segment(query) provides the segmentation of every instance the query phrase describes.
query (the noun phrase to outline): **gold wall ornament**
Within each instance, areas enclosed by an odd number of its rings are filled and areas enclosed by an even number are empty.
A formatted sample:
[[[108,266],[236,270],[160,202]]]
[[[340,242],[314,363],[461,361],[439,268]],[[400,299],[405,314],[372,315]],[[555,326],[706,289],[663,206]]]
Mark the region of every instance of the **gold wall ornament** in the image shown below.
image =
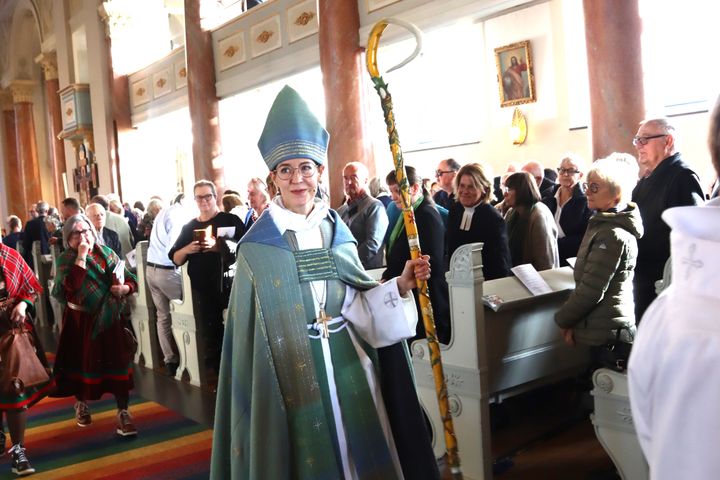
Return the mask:
[[[274,34],[274,32],[266,30],[265,30],[259,34],[256,38],[256,42],[264,44],[267,43],[271,38]]]
[[[305,26],[315,17],[315,13],[313,12],[304,11],[303,13],[296,18],[294,23],[299,26]]]
[[[164,87],[167,83],[166,79],[165,78],[161,78],[156,81],[156,85],[159,89],[160,88]]]
[[[179,70],[178,75],[181,78],[186,78],[187,76],[187,71],[186,67],[184,67]]]
[[[238,47],[234,45],[230,45],[224,52],[223,55],[229,58],[231,58],[239,51]]]
[[[136,96],[140,97],[144,96],[146,92],[145,88],[141,87],[137,89],[135,93],[136,95]]]
[[[517,106],[514,110],[511,124],[510,133],[511,140],[512,140],[514,145],[522,145],[525,141],[527,137],[527,124],[526,119],[524,115]]]
[[[65,114],[67,117],[71,117],[72,116],[74,112],[72,108],[68,108],[65,112]]]

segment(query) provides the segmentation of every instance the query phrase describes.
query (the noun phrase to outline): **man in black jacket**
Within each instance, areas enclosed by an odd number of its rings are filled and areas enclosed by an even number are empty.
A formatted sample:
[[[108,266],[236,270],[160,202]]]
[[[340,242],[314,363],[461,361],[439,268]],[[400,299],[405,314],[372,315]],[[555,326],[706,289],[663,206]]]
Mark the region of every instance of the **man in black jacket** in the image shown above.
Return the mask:
[[[698,177],[682,159],[675,146],[675,129],[666,118],[646,119],[641,123],[633,142],[637,150],[640,169],[640,179],[632,194],[632,201],[638,204],[643,223],[644,235],[638,241],[638,256],[635,269],[634,292],[636,323],[639,323],[644,312],[656,296],[654,283],[662,278],[663,268],[670,254],[670,229],[660,216],[666,209],[677,206],[700,205],[704,200],[704,194]]]
[[[49,239],[50,235],[45,225],[45,217],[49,210],[48,202],[41,201],[36,204],[35,209],[38,216],[28,221],[26,225],[23,242],[23,257],[27,264],[33,269],[34,263],[32,253],[32,245],[34,241],[41,241],[41,254],[49,254]]]

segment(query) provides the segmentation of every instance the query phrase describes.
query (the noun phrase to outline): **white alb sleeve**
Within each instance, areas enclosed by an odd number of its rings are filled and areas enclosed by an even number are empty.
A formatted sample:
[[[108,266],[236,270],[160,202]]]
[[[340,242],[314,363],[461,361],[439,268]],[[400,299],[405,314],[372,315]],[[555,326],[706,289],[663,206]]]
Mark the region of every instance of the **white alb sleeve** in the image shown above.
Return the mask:
[[[355,331],[373,348],[385,347],[406,339],[411,338],[415,335],[418,318],[414,297],[412,291],[407,292],[405,296],[401,297],[398,290],[396,279],[392,279],[367,291],[359,291],[346,285],[346,297],[340,314],[353,325]]]

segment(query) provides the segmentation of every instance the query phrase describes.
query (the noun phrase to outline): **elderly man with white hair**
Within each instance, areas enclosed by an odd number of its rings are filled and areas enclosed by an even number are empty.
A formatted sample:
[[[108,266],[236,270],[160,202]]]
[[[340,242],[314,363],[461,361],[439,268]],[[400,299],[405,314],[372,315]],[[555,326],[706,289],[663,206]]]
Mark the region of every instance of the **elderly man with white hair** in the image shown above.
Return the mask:
[[[358,254],[364,268],[369,269],[383,267],[383,240],[388,227],[388,218],[382,202],[372,197],[368,192],[369,171],[365,165],[359,162],[350,162],[343,169],[343,180],[344,190],[348,201],[338,209],[338,213],[342,219],[348,226],[351,232],[358,243]]]
[[[645,234],[638,242],[639,249],[634,281],[635,313],[637,323],[649,305],[656,298],[655,282],[662,278],[664,266],[670,255],[670,229],[660,216],[669,208],[680,206],[696,206],[704,203],[703,189],[697,175],[682,159],[676,147],[676,130],[667,118],[646,119],[641,123],[633,142],[638,153],[637,157],[640,168],[640,179],[633,191],[632,200],[637,204],[641,214]]]
[[[106,217],[107,213],[105,209],[101,204],[93,203],[86,208],[86,216],[90,219],[98,234],[98,244],[109,246],[119,257],[121,252],[121,246],[118,234],[114,231],[112,229],[106,228]]]

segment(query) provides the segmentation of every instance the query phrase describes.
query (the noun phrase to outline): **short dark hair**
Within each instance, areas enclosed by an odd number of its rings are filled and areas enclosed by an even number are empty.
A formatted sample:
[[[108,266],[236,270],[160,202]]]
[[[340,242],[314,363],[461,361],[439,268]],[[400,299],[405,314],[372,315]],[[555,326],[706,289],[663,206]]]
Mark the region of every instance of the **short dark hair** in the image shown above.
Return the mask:
[[[200,187],[206,186],[211,188],[211,192],[215,197],[217,195],[216,188],[213,182],[210,181],[206,179],[201,179],[194,184],[193,189],[193,193],[194,195],[196,189]]]
[[[420,185],[422,190],[423,197],[428,201],[432,202],[432,198],[429,193],[427,189],[423,185],[423,180],[414,167],[405,164],[405,171],[409,186]],[[395,170],[391,170],[386,177],[386,182],[388,186],[398,184],[396,176]]]
[[[460,170],[461,166],[456,160],[452,158],[448,158],[443,161],[446,162],[448,168],[451,170],[456,172]]]
[[[78,212],[80,211],[81,207],[79,202],[76,198],[72,197],[68,197],[61,201],[62,205],[68,208],[73,209]]]
[[[554,183],[556,183],[558,176],[558,172],[555,170],[551,168],[546,168],[543,170],[544,174],[544,178]]]
[[[527,172],[517,172],[512,174],[506,179],[505,184],[506,188],[515,190],[515,202],[516,206],[532,207],[533,205],[541,200],[540,192],[533,176]]]
[[[10,215],[8,218],[8,224],[10,229],[14,229],[21,226],[21,222],[20,218],[15,215]]]

